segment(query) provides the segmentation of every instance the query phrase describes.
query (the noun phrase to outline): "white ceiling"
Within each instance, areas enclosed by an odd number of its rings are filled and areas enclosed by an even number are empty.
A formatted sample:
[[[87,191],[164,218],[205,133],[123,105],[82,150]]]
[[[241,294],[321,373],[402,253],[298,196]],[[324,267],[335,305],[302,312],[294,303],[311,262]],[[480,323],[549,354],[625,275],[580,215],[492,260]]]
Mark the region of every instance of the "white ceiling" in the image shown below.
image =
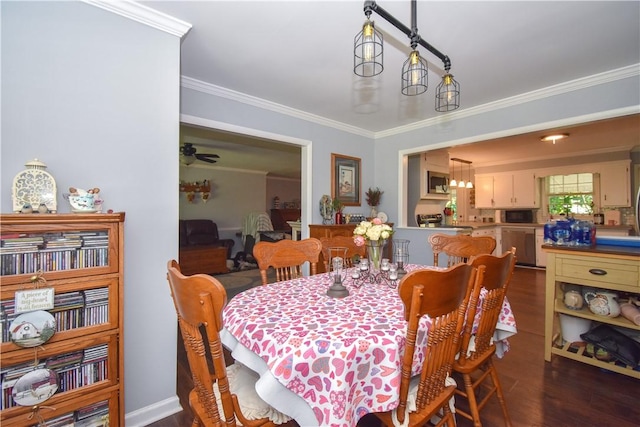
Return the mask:
[[[376,14],[371,15],[378,29],[385,35],[384,72],[375,78],[360,78],[353,73],[353,40],[365,20],[362,1],[150,1],[143,4],[193,25],[182,41],[182,76],[281,106],[363,133],[387,132],[442,115],[434,110],[435,89],[443,72],[440,60],[420,47],[421,54],[429,63],[429,90],[421,96],[409,97],[400,94],[400,70],[410,50],[408,37]],[[640,63],[640,1],[494,1],[418,1],[417,6],[417,24],[421,37],[449,57],[452,63],[451,71],[461,86],[461,111],[582,78]],[[382,0],[377,3],[407,26],[411,23],[409,0]],[[225,160],[217,143],[209,143],[222,157],[217,165],[223,166]]]

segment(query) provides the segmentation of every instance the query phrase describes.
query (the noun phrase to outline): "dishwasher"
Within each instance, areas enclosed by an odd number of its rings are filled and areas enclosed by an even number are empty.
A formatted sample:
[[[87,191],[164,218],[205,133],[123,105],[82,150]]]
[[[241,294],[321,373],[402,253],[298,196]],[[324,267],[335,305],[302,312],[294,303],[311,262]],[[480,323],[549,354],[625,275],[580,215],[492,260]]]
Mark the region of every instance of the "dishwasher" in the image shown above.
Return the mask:
[[[516,249],[517,264],[535,266],[536,262],[535,227],[502,227],[502,232],[501,236],[502,240],[502,250],[506,251],[513,247],[517,248]]]

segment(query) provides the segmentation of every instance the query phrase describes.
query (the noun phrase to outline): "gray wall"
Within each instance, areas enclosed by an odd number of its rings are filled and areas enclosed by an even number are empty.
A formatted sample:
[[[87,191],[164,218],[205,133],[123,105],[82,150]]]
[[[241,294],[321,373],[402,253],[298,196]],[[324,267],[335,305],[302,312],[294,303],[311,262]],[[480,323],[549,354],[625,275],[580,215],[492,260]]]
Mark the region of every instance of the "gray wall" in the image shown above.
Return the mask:
[[[62,195],[71,186],[81,188],[100,187],[105,209],[125,212],[125,368],[124,385],[127,414],[157,404],[169,411],[179,407],[175,395],[176,361],[176,319],[166,280],[166,262],[177,256],[179,100],[180,38],[81,2],[4,2],[0,2],[2,39],[1,211],[11,212],[11,182],[27,161],[37,158],[46,163],[58,186],[57,199],[60,213],[71,211]],[[143,425],[131,418],[126,425]]]
[[[366,137],[184,87],[179,101],[179,39],[83,3],[57,2],[52,3],[2,2],[2,145],[1,150],[2,212],[11,211],[10,182],[26,161],[36,157],[46,162],[61,191],[70,186],[97,186],[104,190],[105,208],[127,212],[125,254],[125,382],[127,425],[144,425],[142,419],[151,422],[175,408],[176,323],[165,277],[166,260],[177,256],[179,114],[213,121],[251,132],[258,131],[302,141],[304,174],[301,185],[303,212],[309,212],[302,222],[321,223],[317,204],[322,194],[330,194],[330,157],[331,152],[362,158],[362,189],[378,186],[385,191],[380,208],[397,225],[401,208],[403,153],[472,141],[480,135],[584,115],[640,105],[638,77],[616,81],[473,116],[443,116],[436,124],[409,132],[372,140]],[[411,262],[431,263],[431,255],[426,243],[426,234],[399,227],[394,237],[411,239]],[[368,211],[363,199],[363,206],[346,208],[346,213]],[[64,207],[60,193],[57,200]]]

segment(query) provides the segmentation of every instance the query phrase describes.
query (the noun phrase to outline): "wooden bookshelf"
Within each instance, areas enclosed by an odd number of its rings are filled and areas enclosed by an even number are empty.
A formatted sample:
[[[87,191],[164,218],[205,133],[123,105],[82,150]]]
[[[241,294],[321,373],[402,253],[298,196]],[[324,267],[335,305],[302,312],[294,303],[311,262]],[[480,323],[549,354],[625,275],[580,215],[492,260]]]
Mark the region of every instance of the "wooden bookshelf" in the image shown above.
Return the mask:
[[[0,214],[1,229],[0,264],[0,316],[2,333],[0,347],[0,380],[2,384],[2,405],[0,409],[0,423],[4,426],[36,426],[40,418],[48,423],[59,420],[79,422],[107,423],[112,426],[124,426],[124,392],[122,380],[124,376],[123,303],[123,273],[124,213],[104,214]],[[25,313],[15,313],[15,293],[36,288],[54,289],[53,308],[46,309],[55,320],[55,331],[50,339],[35,347],[20,346],[11,326],[15,319]],[[57,388],[46,400],[30,405],[18,405],[12,393],[14,382],[22,373],[37,369],[47,369],[55,374]]]

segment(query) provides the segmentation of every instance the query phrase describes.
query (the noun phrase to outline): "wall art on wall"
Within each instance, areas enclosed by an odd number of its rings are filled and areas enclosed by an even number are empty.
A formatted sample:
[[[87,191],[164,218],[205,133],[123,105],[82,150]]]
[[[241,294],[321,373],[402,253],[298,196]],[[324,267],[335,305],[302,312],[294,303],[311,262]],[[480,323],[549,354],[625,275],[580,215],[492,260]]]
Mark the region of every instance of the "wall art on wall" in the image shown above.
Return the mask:
[[[331,194],[333,199],[337,199],[341,201],[344,206],[361,206],[360,198],[361,162],[360,158],[346,156],[333,153],[331,155]]]

